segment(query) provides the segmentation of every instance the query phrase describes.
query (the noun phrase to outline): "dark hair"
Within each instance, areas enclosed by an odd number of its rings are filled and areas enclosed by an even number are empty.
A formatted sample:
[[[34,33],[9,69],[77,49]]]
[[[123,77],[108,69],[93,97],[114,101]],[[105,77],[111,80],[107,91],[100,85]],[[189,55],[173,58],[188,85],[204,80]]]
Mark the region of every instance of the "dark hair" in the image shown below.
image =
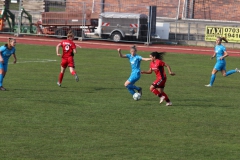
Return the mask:
[[[6,44],[4,45],[9,49],[13,48],[12,47],[10,43],[13,41],[15,41],[15,39],[13,38],[8,38],[8,40]]]
[[[153,57],[157,58],[155,59],[163,60],[163,56],[165,55],[165,52],[152,52],[150,55]]]
[[[227,44],[228,42],[228,40],[224,37],[218,37],[216,38],[220,39],[221,43],[222,41],[222,40],[226,42]]]
[[[136,53],[137,50],[136,45],[134,45],[129,49],[133,49]]]

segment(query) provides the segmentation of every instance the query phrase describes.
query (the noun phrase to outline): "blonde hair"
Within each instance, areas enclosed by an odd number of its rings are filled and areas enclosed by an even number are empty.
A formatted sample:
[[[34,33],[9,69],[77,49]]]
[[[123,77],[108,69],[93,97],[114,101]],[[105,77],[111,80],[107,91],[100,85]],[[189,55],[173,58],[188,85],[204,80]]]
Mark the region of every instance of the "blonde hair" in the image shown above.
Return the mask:
[[[67,39],[68,38],[72,37],[73,39],[74,35],[73,33],[72,30],[70,30],[67,35]]]

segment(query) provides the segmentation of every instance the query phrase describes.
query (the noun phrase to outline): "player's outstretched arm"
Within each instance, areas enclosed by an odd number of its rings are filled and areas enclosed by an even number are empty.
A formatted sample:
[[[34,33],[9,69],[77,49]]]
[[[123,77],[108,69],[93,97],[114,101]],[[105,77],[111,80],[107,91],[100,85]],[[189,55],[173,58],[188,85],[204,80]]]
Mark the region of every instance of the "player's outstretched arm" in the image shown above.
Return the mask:
[[[76,44],[75,44],[77,47],[82,48],[80,45]]]
[[[122,54],[121,52],[121,48],[116,49],[118,50],[119,57],[123,58],[127,58],[127,56]]]
[[[151,74],[152,73],[152,69],[150,67],[148,71],[141,71],[141,74]]]
[[[165,68],[166,66],[170,75],[174,76],[175,74],[176,73],[172,72],[171,67],[167,64],[165,62]]]
[[[153,59],[149,58],[142,58],[143,61],[151,61]]]

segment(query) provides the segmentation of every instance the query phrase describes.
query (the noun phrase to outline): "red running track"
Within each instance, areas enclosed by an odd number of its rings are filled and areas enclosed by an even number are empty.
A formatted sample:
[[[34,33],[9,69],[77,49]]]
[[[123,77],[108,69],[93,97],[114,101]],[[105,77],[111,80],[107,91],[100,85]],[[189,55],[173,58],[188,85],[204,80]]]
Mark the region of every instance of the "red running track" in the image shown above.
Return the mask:
[[[152,44],[148,46],[147,46],[143,44],[137,44],[137,46],[138,50],[143,51],[148,51],[150,52],[155,51],[172,52],[176,53],[195,54],[199,54],[212,55],[213,53],[213,47],[202,47],[188,46],[172,45]],[[115,49],[120,48],[123,50],[129,50],[130,48],[133,44],[131,43],[119,43],[108,41],[102,41],[92,40],[80,41],[74,40],[75,43],[83,48],[87,48],[106,49]],[[43,45],[50,46],[55,46],[62,40],[57,38],[38,36],[25,36],[21,37],[14,37],[18,43],[23,44]],[[230,56],[239,57],[240,57],[240,50],[234,49],[227,49],[228,52]],[[0,42],[7,42],[8,37],[13,37],[13,36],[14,35],[0,34]]]

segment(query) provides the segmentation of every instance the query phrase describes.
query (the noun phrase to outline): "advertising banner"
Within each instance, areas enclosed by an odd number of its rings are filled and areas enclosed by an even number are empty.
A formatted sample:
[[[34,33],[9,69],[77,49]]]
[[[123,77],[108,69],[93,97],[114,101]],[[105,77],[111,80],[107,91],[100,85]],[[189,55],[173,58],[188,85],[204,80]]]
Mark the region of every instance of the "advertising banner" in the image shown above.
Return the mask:
[[[218,36],[222,37],[226,37],[229,42],[238,43],[240,43],[240,28],[236,27],[227,27],[211,26],[206,26],[205,33],[205,41],[215,41]]]

